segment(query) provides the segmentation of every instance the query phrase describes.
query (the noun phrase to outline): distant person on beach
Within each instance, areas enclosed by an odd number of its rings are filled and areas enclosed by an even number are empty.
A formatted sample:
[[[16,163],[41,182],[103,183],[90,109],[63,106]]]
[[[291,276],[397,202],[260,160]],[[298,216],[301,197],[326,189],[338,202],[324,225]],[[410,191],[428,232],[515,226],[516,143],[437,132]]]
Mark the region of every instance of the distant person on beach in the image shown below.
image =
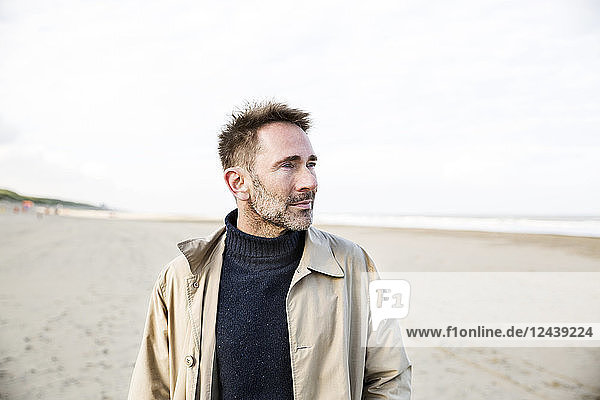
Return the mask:
[[[317,190],[316,168],[317,158],[307,134],[310,124],[309,113],[275,102],[252,103],[234,113],[219,135],[219,151],[226,184],[238,206],[225,217],[225,225],[207,238],[184,241],[178,245],[182,254],[166,266],[157,280],[152,293],[141,347],[134,370],[128,399],[324,399],[409,399],[411,394],[411,366],[402,343],[397,321],[385,320],[373,332],[368,301],[368,281],[378,277],[373,262],[361,247],[347,240],[312,227],[314,201]]]

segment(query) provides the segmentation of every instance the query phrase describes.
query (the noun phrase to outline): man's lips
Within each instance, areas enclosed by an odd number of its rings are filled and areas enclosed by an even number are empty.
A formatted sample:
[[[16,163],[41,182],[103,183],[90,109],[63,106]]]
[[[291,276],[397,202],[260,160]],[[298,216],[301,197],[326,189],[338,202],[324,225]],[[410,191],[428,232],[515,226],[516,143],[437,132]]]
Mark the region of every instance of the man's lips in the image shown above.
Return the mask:
[[[313,200],[306,200],[300,202],[289,204],[292,206],[304,209],[311,209]]]

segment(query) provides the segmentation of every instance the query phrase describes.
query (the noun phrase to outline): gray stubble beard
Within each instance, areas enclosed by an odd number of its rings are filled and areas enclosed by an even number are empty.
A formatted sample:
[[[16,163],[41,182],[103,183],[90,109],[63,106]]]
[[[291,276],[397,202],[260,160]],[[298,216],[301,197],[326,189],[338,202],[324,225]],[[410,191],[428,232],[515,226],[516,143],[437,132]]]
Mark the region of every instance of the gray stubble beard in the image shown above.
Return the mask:
[[[252,180],[256,195],[254,199],[250,199],[248,202],[249,207],[261,218],[266,222],[285,229],[296,231],[300,231],[307,230],[312,223],[315,192],[308,192],[304,195],[281,197],[269,192],[260,181],[256,175],[252,174]],[[312,200],[311,208],[306,210],[299,209],[300,216],[293,215],[295,210],[289,210],[290,204],[305,200]]]

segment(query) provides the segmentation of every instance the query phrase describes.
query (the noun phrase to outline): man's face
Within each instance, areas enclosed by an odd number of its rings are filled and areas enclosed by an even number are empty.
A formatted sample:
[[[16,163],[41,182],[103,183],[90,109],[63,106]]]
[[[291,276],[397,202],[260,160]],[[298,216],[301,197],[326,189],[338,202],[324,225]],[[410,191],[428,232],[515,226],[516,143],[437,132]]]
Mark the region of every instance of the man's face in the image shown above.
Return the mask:
[[[316,158],[308,137],[302,129],[290,123],[276,122],[261,127],[258,131],[259,150],[255,158],[254,169],[250,173],[252,180],[252,187],[248,204],[263,220],[276,226],[291,230],[306,230],[311,225],[312,221],[314,200],[317,189],[317,183],[315,170]]]

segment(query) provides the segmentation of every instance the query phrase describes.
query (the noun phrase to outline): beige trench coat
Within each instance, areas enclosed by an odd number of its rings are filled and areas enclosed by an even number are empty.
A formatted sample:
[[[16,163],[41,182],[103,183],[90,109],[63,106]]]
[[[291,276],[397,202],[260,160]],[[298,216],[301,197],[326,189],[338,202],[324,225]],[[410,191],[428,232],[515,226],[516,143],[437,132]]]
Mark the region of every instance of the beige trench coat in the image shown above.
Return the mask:
[[[359,245],[312,227],[307,232],[304,251],[291,283],[286,300],[294,399],[316,400],[351,399],[409,399],[411,390],[411,366],[401,342],[400,330],[395,320],[384,321],[376,332],[371,332],[370,313],[367,300],[369,279],[378,278],[372,261]],[[178,245],[183,254],[175,259],[160,273],[152,292],[140,351],[134,368],[129,394],[129,400],[147,399],[206,400],[219,398],[215,369],[215,325],[225,229],[221,228],[208,238],[184,241]]]

